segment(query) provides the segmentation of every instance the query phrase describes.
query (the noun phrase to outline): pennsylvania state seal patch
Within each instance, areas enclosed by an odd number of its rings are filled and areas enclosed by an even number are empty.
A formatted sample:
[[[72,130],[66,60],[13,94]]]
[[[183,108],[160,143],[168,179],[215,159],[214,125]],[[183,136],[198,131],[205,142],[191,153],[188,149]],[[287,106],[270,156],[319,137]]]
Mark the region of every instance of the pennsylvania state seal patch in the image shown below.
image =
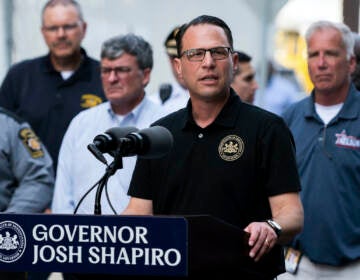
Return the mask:
[[[243,153],[244,149],[244,143],[242,139],[239,136],[235,135],[229,135],[224,138],[221,141],[218,147],[218,151],[221,158],[226,161],[234,161],[241,157]]]

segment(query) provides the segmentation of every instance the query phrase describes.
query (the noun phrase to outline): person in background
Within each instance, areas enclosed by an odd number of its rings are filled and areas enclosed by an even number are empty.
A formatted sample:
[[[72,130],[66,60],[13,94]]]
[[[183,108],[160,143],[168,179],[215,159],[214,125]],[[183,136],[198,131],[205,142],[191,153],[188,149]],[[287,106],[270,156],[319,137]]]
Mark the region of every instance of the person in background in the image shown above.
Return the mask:
[[[267,83],[265,88],[263,92],[263,96],[259,96],[261,102],[259,106],[266,110],[274,113],[280,115],[292,104],[299,100],[305,96],[295,78],[293,71],[285,68],[277,64],[271,60],[268,61]]]
[[[50,0],[44,5],[41,16],[42,24],[41,31],[49,50],[47,55],[24,61],[13,65],[8,72],[0,88],[0,106],[14,112],[29,123],[45,145],[51,156],[56,170],[58,154],[61,142],[66,129],[72,118],[82,110],[100,104],[105,98],[101,85],[98,61],[88,57],[81,44],[86,32],[86,26],[80,6],[75,0]]]
[[[357,33],[354,32],[352,33],[355,41],[354,48],[354,56],[355,54],[356,64],[355,69],[351,75],[352,80],[357,90],[360,90],[360,35]]]
[[[5,109],[0,107],[0,120],[2,131],[2,136],[0,139],[0,147],[1,151],[0,156],[0,212],[5,213],[38,213],[45,209],[53,194],[54,175],[52,167],[52,161],[46,149],[27,122],[17,116],[13,113]]]
[[[241,101],[239,97],[230,87],[238,57],[233,51],[233,40],[231,31],[226,23],[219,18],[207,15],[202,15],[183,25],[177,35],[178,58],[174,59],[177,73],[183,80],[190,93],[190,101],[185,108],[166,116],[153,124],[165,127],[172,133],[174,140],[173,147],[167,155],[158,159],[138,159],[129,188],[130,201],[122,215],[210,215],[245,230],[249,235],[250,253],[235,269],[221,270],[211,269],[190,275],[190,277],[217,276],[221,279],[229,278],[236,274],[241,279],[271,280],[284,271],[284,263],[282,243],[287,241],[301,230],[303,217],[302,208],[298,193],[300,188],[291,134],[281,118],[264,110]]]
[[[105,172],[106,166],[94,157],[87,148],[87,145],[93,142],[94,137],[114,127],[135,127],[139,129],[146,128],[153,122],[164,115],[160,105],[154,103],[146,97],[145,88],[149,84],[153,61],[153,52],[150,44],[141,37],[133,34],[128,34],[107,39],[103,44],[101,51],[101,78],[106,97],[108,101],[97,106],[81,112],[72,120],[65,135],[61,146],[52,207],[52,213],[72,214],[81,199],[92,185],[100,179]],[[129,200],[127,193],[129,184],[137,157],[123,157],[123,168],[118,170],[109,180],[107,189],[111,200],[111,205],[104,194],[101,202],[103,214],[117,214],[123,211]],[[94,189],[85,198],[78,209],[78,214],[94,214],[94,208],[96,189]],[[108,154],[103,154],[109,163],[113,158]]]
[[[165,83],[160,85],[159,92],[150,96],[151,99],[155,102],[162,105],[163,108],[169,113],[177,110],[181,108],[185,107],[189,99],[189,94],[187,90],[183,80],[177,75],[175,68],[174,59],[178,56],[177,52],[176,43],[175,37],[179,29],[179,26],[176,26],[170,33],[165,40],[164,44],[171,68],[173,75],[176,81],[172,83]]]
[[[1,129],[0,146],[0,213],[15,213],[19,214],[40,213],[44,211],[50,202],[53,194],[54,181],[54,177],[51,158],[46,149],[41,142],[28,123],[23,120],[10,111],[0,107],[0,125]],[[27,279],[24,272],[8,272],[0,271],[0,279],[5,280]],[[0,229],[0,234],[5,235],[6,226]]]
[[[231,86],[234,90],[240,97],[241,100],[250,104],[253,104],[255,96],[255,93],[259,86],[255,79],[255,71],[251,63],[252,57],[243,52],[235,51],[238,56],[238,63],[235,68],[233,80]]]
[[[290,107],[283,116],[295,138],[297,162],[302,186],[301,197],[305,214],[304,227],[302,232],[293,239],[286,253],[288,273],[282,275],[277,279],[301,279],[305,280],[318,279],[351,280],[359,278],[360,272],[360,161],[360,95],[351,81],[351,74],[355,67],[356,61],[353,53],[354,45],[354,39],[348,26],[342,23],[336,23],[328,21],[319,21],[313,23],[308,29],[305,36],[307,47],[309,75],[314,86],[310,96]]]

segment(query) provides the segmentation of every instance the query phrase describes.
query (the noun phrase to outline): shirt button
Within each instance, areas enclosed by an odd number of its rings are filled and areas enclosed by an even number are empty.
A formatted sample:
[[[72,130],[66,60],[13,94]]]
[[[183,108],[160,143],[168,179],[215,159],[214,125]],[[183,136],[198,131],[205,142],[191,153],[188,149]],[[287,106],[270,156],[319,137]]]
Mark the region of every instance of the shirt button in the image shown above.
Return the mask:
[[[200,139],[204,137],[205,136],[201,133],[199,133],[198,135],[198,139],[199,137]]]

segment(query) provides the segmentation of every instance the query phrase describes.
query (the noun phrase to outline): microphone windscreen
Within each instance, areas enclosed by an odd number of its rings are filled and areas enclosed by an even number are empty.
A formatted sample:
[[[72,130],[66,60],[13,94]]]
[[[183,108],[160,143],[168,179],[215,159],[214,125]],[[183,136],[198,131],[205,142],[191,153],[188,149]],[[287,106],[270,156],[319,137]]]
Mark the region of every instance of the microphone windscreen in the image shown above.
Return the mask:
[[[104,133],[106,133],[115,138],[116,139],[120,139],[126,137],[128,134],[139,131],[138,128],[134,127],[114,127],[109,129]]]
[[[144,139],[146,142],[144,146],[144,150],[139,153],[139,157],[144,158],[155,158],[160,157],[168,153],[172,147],[173,143],[173,137],[171,133],[167,128],[160,126],[153,126],[142,130],[138,132]]]

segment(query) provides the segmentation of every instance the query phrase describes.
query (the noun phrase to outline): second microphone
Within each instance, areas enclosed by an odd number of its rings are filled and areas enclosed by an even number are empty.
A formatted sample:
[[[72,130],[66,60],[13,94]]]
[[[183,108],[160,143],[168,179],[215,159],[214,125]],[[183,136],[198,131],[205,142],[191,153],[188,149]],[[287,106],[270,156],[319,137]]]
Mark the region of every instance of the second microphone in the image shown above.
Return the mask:
[[[140,130],[134,127],[116,127],[109,129],[103,134],[98,135],[94,138],[93,143],[100,152],[112,155],[116,152],[116,154],[124,157],[137,155],[142,158],[157,158],[166,155],[170,150],[173,144],[173,137],[170,131],[164,127],[160,126],[154,126]]]

